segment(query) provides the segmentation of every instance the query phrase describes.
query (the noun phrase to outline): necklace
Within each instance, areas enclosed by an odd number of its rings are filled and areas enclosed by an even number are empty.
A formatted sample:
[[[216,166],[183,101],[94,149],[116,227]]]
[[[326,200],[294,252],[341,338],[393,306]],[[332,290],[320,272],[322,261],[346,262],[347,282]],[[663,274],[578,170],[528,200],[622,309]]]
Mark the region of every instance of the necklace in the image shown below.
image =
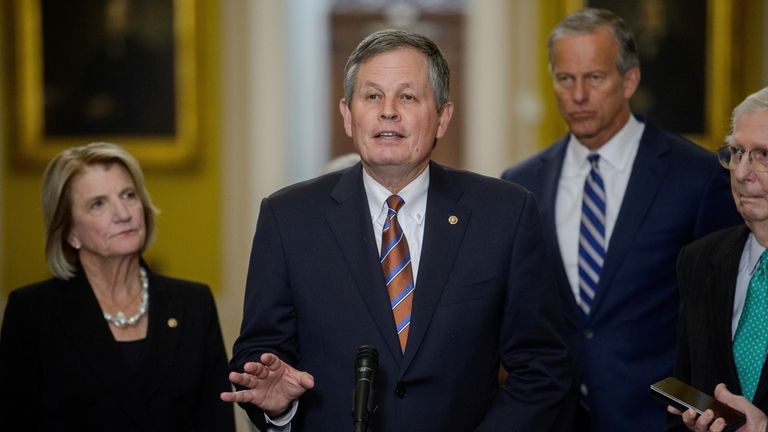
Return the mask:
[[[127,326],[133,326],[137,324],[142,317],[146,314],[148,307],[148,300],[149,296],[148,289],[148,279],[146,271],[143,267],[139,268],[142,287],[141,298],[141,303],[138,312],[134,315],[127,318],[122,311],[118,311],[114,318],[109,312],[104,312],[103,316],[106,321],[118,328],[123,328]]]

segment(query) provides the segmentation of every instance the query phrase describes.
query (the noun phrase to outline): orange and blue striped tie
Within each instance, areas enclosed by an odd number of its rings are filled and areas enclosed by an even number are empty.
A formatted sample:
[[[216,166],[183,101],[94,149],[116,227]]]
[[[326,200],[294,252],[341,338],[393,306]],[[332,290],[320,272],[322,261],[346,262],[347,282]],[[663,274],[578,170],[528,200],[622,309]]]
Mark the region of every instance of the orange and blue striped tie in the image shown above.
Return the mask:
[[[398,212],[405,202],[397,195],[392,195],[387,199],[388,213],[383,227],[380,259],[390,300],[395,323],[402,351],[405,351],[409,331],[414,288],[414,282],[409,248],[406,238],[398,221]]]

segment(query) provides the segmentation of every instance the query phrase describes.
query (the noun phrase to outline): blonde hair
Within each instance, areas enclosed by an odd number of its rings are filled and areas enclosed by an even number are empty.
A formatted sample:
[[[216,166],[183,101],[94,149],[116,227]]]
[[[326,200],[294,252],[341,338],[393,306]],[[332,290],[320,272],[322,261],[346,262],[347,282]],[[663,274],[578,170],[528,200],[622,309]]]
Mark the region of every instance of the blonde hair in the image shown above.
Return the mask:
[[[154,218],[158,210],[152,203],[144,181],[144,177],[138,161],[126,151],[117,145],[110,143],[99,142],[64,150],[51,160],[44,172],[41,198],[45,232],[45,252],[49,269],[57,278],[68,279],[74,276],[79,254],[68,242],[67,238],[72,226],[72,212],[71,183],[79,176],[83,174],[86,168],[96,165],[110,166],[118,164],[124,167],[132,178],[138,196],[143,205],[144,219],[146,234],[145,241],[141,249],[141,253],[151,244],[155,236],[155,225]]]

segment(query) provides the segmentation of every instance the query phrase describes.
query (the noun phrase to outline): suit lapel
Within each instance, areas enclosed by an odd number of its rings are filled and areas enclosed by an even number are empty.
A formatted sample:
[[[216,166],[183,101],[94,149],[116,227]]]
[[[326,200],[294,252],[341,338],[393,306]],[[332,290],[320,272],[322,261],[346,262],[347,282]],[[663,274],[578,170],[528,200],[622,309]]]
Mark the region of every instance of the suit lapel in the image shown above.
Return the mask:
[[[389,306],[389,300],[376,250],[377,248],[366,195],[362,180],[362,165],[358,165],[344,173],[330,195],[339,204],[327,212],[326,219],[343,254],[361,297],[378,328],[388,350],[397,363],[401,363],[403,357],[395,329],[394,320]]]
[[[149,272],[149,288],[150,292],[149,319],[147,337],[147,349],[144,362],[146,377],[143,381],[143,387],[146,395],[151,396],[162,386],[175,360],[180,335],[186,324],[184,312],[179,302],[173,302],[166,287],[160,286],[155,275]]]
[[[627,254],[631,249],[636,234],[651,206],[667,170],[669,162],[664,156],[669,150],[668,144],[663,135],[647,122],[632,169],[627,187],[609,244],[606,257],[597,292],[593,302],[592,311],[586,320],[590,321],[599,314],[599,308],[621,265]]]
[[[430,181],[428,194],[423,243],[413,305],[411,325],[407,344],[401,374],[407,369],[417,353],[424,339],[441,295],[444,289],[463,239],[471,214],[470,209],[462,206],[458,202],[463,190],[453,179],[445,169],[434,163],[430,164]],[[449,223],[449,216],[456,216],[458,222],[454,224]]]
[[[102,312],[82,270],[80,270],[73,281],[62,286],[57,304],[55,308],[59,321],[73,343],[81,354],[83,362],[93,374],[94,379],[102,383],[105,390],[103,397],[110,397],[125,414],[126,418],[132,419],[138,422],[142,430],[149,428],[148,414],[138,384],[131,379],[132,374],[120,373],[128,368],[117,349],[115,340],[102,316]]]
[[[727,378],[726,383],[733,391],[742,392],[733,356],[731,324],[733,314],[734,296],[739,265],[743,248],[749,232],[745,225],[734,229],[732,235],[728,236],[722,243],[717,252],[710,257],[710,264],[713,268],[713,278],[702,281],[704,285],[700,291],[711,299],[707,313],[713,324],[714,351],[712,355],[717,369],[722,371]]]
[[[584,315],[576,302],[573,292],[564,267],[557,234],[556,217],[556,201],[559,182],[568,142],[570,135],[566,135],[557,142],[547,151],[540,156],[538,169],[540,190],[532,191],[536,194],[544,231],[544,237],[550,254],[554,272],[562,299],[570,318],[577,322],[584,321]]]

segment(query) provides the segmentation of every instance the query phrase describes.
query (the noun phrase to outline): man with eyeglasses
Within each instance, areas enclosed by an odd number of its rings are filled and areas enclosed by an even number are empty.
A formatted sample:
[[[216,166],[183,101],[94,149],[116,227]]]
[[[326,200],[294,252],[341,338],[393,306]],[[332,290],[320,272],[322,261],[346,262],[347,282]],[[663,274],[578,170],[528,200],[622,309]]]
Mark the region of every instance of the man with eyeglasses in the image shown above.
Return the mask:
[[[720,163],[729,170],[732,195],[738,211],[744,219],[744,224],[722,230],[704,237],[682,249],[677,266],[682,306],[680,319],[675,376],[747,414],[747,424],[739,432],[766,431],[768,421],[764,413],[768,408],[768,373],[764,367],[768,336],[768,254],[764,253],[768,244],[768,86],[748,97],[733,110],[731,132],[726,139],[727,145],[717,151]],[[670,407],[669,412],[677,415],[669,417],[667,430],[722,431],[726,423],[708,411],[699,416],[691,409],[684,413]]]

